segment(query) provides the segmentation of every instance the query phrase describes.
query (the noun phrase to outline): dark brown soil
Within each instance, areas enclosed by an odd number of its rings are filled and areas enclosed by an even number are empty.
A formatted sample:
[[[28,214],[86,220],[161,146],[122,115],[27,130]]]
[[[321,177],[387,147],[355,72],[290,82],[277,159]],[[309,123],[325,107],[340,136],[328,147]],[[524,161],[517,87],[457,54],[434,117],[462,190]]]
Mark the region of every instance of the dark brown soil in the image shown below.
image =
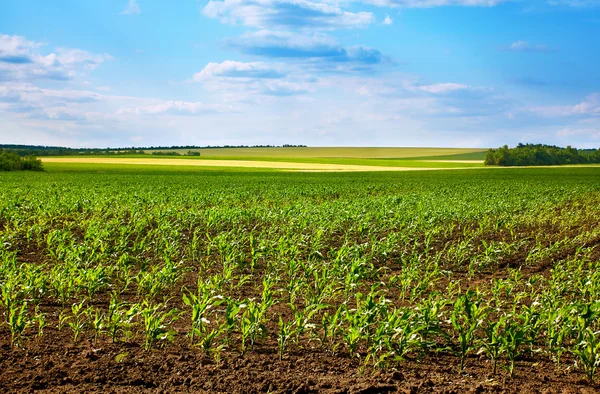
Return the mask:
[[[276,393],[469,393],[595,393],[600,391],[600,387],[589,385],[580,372],[556,368],[554,364],[547,361],[533,363],[526,360],[519,361],[513,378],[502,370],[495,376],[491,376],[489,364],[483,359],[471,358],[464,372],[459,372],[456,358],[448,355],[428,356],[417,360],[404,362],[395,368],[380,372],[368,367],[361,374],[356,360],[351,360],[343,356],[329,355],[317,349],[295,350],[280,361],[274,344],[259,346],[244,357],[235,353],[224,353],[222,361],[216,362],[197,349],[190,348],[184,339],[161,349],[145,350],[137,345],[100,343],[94,346],[86,340],[73,344],[71,338],[58,332],[48,332],[40,342],[35,339],[27,340],[23,348],[13,350],[10,345],[8,332],[3,330],[0,351],[0,388],[7,392],[83,393],[88,392],[118,393],[153,392],[167,393],[176,392],[237,393],[269,392]]]

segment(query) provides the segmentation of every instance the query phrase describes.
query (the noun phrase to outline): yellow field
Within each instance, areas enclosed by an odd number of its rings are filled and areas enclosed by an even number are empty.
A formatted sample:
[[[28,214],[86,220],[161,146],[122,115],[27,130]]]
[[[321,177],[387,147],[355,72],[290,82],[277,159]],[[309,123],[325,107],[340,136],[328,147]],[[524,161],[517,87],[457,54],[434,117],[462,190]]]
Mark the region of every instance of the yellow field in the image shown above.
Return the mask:
[[[291,171],[331,172],[362,171],[402,171],[425,170],[434,170],[438,168],[404,167],[372,166],[343,164],[315,163],[298,163],[266,161],[234,160],[194,160],[163,158],[117,158],[79,157],[58,158],[54,157],[44,157],[40,159],[45,163],[66,163],[99,164],[136,165],[186,166],[225,167],[237,167],[256,168],[277,169]]]
[[[395,147],[378,148],[376,147],[305,147],[303,148],[223,148],[201,149],[192,149],[192,151],[200,151],[203,157],[257,157],[266,158],[270,157],[277,158],[408,158],[432,156],[442,156],[486,151],[483,149],[461,148],[417,148]],[[185,149],[164,149],[161,151],[176,151],[182,153],[189,151]],[[148,154],[153,151],[147,151]]]

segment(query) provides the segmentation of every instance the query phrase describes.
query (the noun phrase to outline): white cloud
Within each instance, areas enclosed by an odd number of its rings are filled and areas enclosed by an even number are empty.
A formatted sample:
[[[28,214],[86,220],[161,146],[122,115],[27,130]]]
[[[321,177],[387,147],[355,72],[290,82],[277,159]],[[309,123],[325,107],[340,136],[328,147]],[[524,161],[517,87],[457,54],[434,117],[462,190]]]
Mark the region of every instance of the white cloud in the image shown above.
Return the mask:
[[[83,72],[93,70],[105,61],[113,58],[107,54],[94,54],[79,49],[61,48],[56,48],[54,52],[47,54],[41,53],[42,43],[30,41],[20,36],[0,35],[0,81],[25,81],[37,79],[68,80]]]
[[[392,25],[393,23],[393,22],[392,18],[388,15],[386,15],[383,21],[383,24],[386,25]]]
[[[154,115],[171,114],[169,115],[198,115],[210,113],[227,112],[233,111],[232,106],[227,106],[212,104],[205,104],[201,102],[171,101],[164,101],[159,103],[150,105],[145,105],[120,109],[117,113],[119,114]]]
[[[587,8],[600,6],[600,0],[549,0],[548,3],[554,6],[564,6],[578,8]]]
[[[85,103],[94,102],[102,100],[103,96],[97,93],[82,90],[64,89],[61,90],[40,88],[31,84],[25,83],[7,83],[0,86],[0,102],[11,103],[16,103],[39,106],[42,105],[56,105],[63,106],[69,103]]]
[[[38,87],[28,83],[9,83],[11,82],[0,85],[0,111],[16,114],[25,119],[41,119],[55,121],[85,122],[92,113],[96,112],[91,110],[86,106],[106,101],[106,97],[96,93],[84,90],[62,89],[47,89]]]
[[[447,95],[463,91],[467,91],[471,92],[482,91],[483,89],[470,86],[465,84],[453,83],[422,84],[414,77],[400,74],[396,74],[396,76],[390,80],[382,79],[366,79],[354,90],[357,94],[365,96],[384,96],[389,97],[393,95],[405,96],[415,94],[420,96],[424,93],[428,95]]]
[[[248,32],[237,38],[228,41],[229,46],[242,52],[251,55],[285,60],[297,64],[301,64],[306,69],[342,72],[357,71],[367,71],[371,72],[373,67],[390,63],[389,59],[376,49],[360,46],[345,47],[341,45],[332,37],[322,33],[300,34],[290,32],[267,30],[260,30],[255,32]]]
[[[364,3],[372,4],[377,6],[386,7],[422,8],[428,8],[446,6],[479,7],[492,7],[504,2],[506,0],[363,0]]]
[[[244,101],[250,99],[254,96],[292,96],[306,93],[313,90],[311,82],[307,81],[308,77],[297,68],[290,66],[277,65],[260,62],[253,62],[247,63],[228,60],[221,63],[209,63],[203,70],[193,75],[193,81],[202,83],[206,90],[221,94],[227,101]]]
[[[268,28],[316,29],[332,29],[362,27],[375,22],[375,16],[369,12],[359,12],[355,13],[342,10],[335,2],[317,2],[309,0],[256,0],[252,1],[242,0],[210,0],[202,11],[206,16],[219,19],[222,23],[239,24],[261,29]]]
[[[595,93],[588,96],[581,102],[575,105],[551,106],[540,106],[527,108],[525,111],[530,112],[543,117],[550,117],[548,118],[557,117],[580,116],[600,116],[600,93]]]
[[[221,63],[208,63],[205,68],[193,76],[193,80],[197,82],[213,77],[236,78],[280,78],[284,76],[276,67],[262,62],[251,62],[247,63],[228,60]]]
[[[555,134],[559,137],[563,137],[582,136],[593,139],[600,139],[600,128],[574,128],[568,127],[562,129]]]
[[[526,41],[517,41],[502,49],[506,51],[521,52],[527,52],[548,53],[555,52],[555,50],[545,45],[536,45],[530,44]]]
[[[139,14],[141,13],[141,9],[139,5],[136,0],[129,0],[127,4],[124,9],[120,12],[120,15],[130,15]]]
[[[412,89],[434,94],[441,94],[463,90],[471,88],[467,85],[455,83],[437,83],[439,84],[424,85],[420,85],[412,87]]]
[[[307,93],[313,90],[311,84],[307,83],[302,83],[286,81],[278,80],[268,80],[270,81],[265,81],[261,89],[261,93],[266,95],[277,96],[290,96]]]

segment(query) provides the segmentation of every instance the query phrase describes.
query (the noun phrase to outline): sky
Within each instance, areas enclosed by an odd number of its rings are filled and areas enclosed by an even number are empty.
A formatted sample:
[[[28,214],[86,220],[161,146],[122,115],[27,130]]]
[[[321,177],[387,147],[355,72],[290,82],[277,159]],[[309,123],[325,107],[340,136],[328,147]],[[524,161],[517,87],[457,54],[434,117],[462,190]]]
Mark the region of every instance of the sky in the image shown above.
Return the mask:
[[[247,145],[370,146],[493,147],[523,143],[544,143],[583,148],[600,148],[600,0],[179,0],[175,1],[141,0],[2,0],[0,7],[0,143],[92,147],[199,145]]]

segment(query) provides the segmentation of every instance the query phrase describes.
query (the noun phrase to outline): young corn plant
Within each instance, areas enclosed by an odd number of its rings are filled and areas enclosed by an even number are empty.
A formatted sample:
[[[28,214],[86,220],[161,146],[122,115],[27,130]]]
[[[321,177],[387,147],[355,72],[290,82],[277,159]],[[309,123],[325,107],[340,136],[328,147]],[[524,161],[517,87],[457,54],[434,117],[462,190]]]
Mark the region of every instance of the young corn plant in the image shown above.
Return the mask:
[[[78,338],[85,328],[86,326],[86,322],[84,318],[85,315],[83,307],[85,300],[78,303],[76,303],[71,306],[72,315],[67,317],[65,320],[71,329],[73,333],[73,342],[77,342]]]
[[[266,313],[273,303],[273,282],[271,278],[265,277],[263,280],[263,289],[260,304],[252,300],[248,300],[245,305],[245,310],[240,320],[240,328],[242,339],[241,349],[242,355],[246,353],[248,345],[253,346],[257,339],[265,335],[266,333]]]
[[[489,320],[480,327],[485,334],[485,337],[481,339],[480,344],[481,347],[478,353],[484,353],[492,362],[492,374],[495,376],[497,372],[497,362],[504,349],[502,341],[502,330],[504,323],[504,318],[500,317],[498,320],[494,321]]]
[[[188,294],[183,294],[182,297],[184,304],[191,308],[192,312],[191,319],[192,326],[189,334],[191,342],[194,343],[194,336],[197,335],[202,336],[207,328],[207,324],[209,324],[208,313],[214,306],[218,306],[222,301],[222,297],[217,297],[213,295],[206,285],[205,286],[200,280],[198,283],[198,294],[188,292]]]
[[[240,329],[242,342],[241,345],[241,352],[244,356],[249,347],[253,346],[257,339],[266,334],[265,317],[266,308],[264,309],[263,305],[251,300],[250,300],[244,305],[245,310],[240,321]]]
[[[307,305],[303,307],[298,307],[293,304],[289,304],[291,310],[294,317],[293,326],[294,326],[293,335],[294,336],[296,345],[298,345],[302,336],[303,336],[307,329],[315,326],[310,322],[313,318],[313,316],[321,310],[325,309],[328,306],[324,304],[312,305]]]
[[[545,327],[545,342],[547,351],[557,366],[560,366],[562,356],[568,348],[567,343],[572,327],[572,320],[570,314],[571,307],[559,307],[554,309],[550,309],[544,314],[543,319]]]
[[[279,329],[277,337],[277,341],[279,352],[279,359],[282,360],[287,347],[288,342],[290,338],[291,338],[295,331],[294,327],[296,323],[295,321],[284,322],[284,321],[280,315],[278,320]]]
[[[136,278],[138,289],[138,294],[148,299],[152,299],[159,295],[179,281],[183,274],[182,263],[175,263],[165,255],[165,261],[162,267],[156,266],[150,271],[140,271]]]
[[[513,377],[516,359],[521,355],[521,346],[526,343],[526,328],[520,321],[509,321],[507,320],[504,325],[504,329],[500,337],[501,346],[500,350],[506,354],[509,361],[508,370],[511,377]]]
[[[435,295],[432,295],[421,304],[415,308],[418,313],[419,324],[422,325],[421,338],[424,352],[430,349],[436,350],[439,346],[434,339],[442,334],[442,328],[440,324],[442,317],[442,311],[447,302],[445,299]]]
[[[212,355],[215,362],[219,362],[220,358],[221,351],[225,348],[225,344],[217,344],[218,338],[222,333],[221,327],[216,329],[206,330],[202,334],[199,341],[199,345],[203,350],[207,356]]]
[[[90,301],[92,300],[97,292],[107,287],[108,285],[108,277],[110,273],[110,269],[102,266],[97,266],[99,267],[85,269],[82,274],[83,278],[83,282],[81,287],[86,291]]]
[[[175,309],[171,309],[163,313],[164,305],[151,305],[145,300],[140,309],[140,316],[142,320],[143,327],[145,338],[144,348],[148,351],[156,342],[165,340],[172,342],[177,332],[169,327],[171,324],[179,318],[179,312]]]
[[[594,378],[597,369],[600,364],[600,332],[595,329],[598,318],[598,304],[592,303],[585,304],[576,306],[579,312],[574,318],[575,321],[573,334],[575,338],[575,343],[570,352],[576,357],[577,363],[584,371],[590,383],[594,383]]]
[[[119,301],[117,294],[113,293],[110,300],[108,311],[103,324],[107,334],[111,339],[114,344],[118,341],[120,336],[124,336],[127,341],[132,335],[132,329],[135,324],[135,319],[139,312],[139,307],[137,304],[133,304],[128,307],[125,303]]]
[[[86,308],[85,315],[86,313],[88,323],[91,327],[93,331],[93,343],[96,344],[99,336],[105,328],[105,313],[100,313],[97,308],[92,307]]]
[[[22,297],[19,284],[18,284],[16,279],[12,278],[6,280],[0,284],[0,292],[1,300],[2,304],[7,312],[6,317],[7,324],[9,321],[10,311],[19,306],[20,306]]]
[[[600,331],[593,331],[590,327],[586,327],[579,333],[579,342],[572,347],[571,351],[577,360],[577,365],[581,367],[586,375],[590,384],[594,384],[594,380],[597,370],[600,365]]]
[[[243,308],[241,304],[232,298],[225,299],[226,307],[224,313],[224,320],[221,324],[220,328],[222,332],[224,332],[226,336],[226,340],[228,344],[230,343],[233,333],[237,325],[239,313]]]
[[[44,314],[39,309],[39,307],[36,307],[36,312],[33,321],[37,322],[38,326],[38,337],[42,337],[44,332],[44,330],[47,326],[48,323]]]
[[[320,339],[321,345],[326,348],[329,348],[331,352],[335,353],[340,343],[335,340],[342,330],[343,321],[346,305],[344,303],[336,309],[335,313],[331,314],[325,312],[321,320],[322,332]]]
[[[428,328],[413,309],[406,308],[401,308],[395,310],[387,316],[387,322],[392,331],[388,347],[392,352],[393,356],[396,361],[404,361],[407,355],[416,349],[423,348],[423,332]]]
[[[473,345],[475,337],[475,331],[479,328],[487,314],[487,309],[481,305],[481,301],[474,292],[470,291],[458,297],[454,304],[454,308],[451,315],[451,323],[458,341],[458,346],[457,353],[460,359],[460,371],[464,370],[466,359],[469,353],[474,349]]]
[[[26,328],[31,324],[31,320],[27,314],[27,302],[20,303],[22,304],[14,303],[10,304],[10,309],[8,309],[8,324],[10,328],[11,334],[11,346],[20,346],[22,341],[22,335]]]

